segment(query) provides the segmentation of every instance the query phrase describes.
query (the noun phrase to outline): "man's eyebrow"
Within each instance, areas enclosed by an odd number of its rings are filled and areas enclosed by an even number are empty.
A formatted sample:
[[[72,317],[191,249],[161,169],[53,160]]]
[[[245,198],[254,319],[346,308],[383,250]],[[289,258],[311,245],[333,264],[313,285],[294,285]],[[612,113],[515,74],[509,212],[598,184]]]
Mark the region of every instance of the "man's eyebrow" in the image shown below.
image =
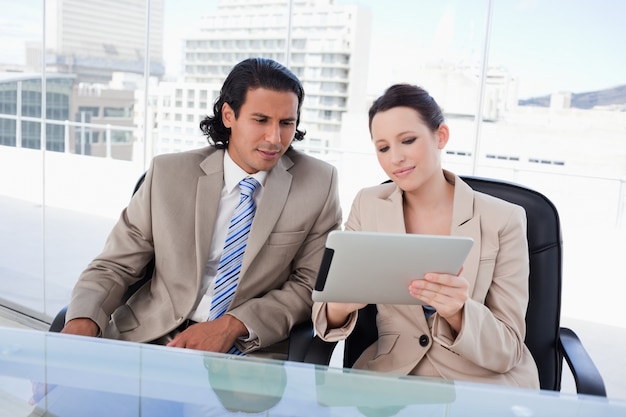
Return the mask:
[[[253,112],[251,115],[254,117],[262,118],[271,119],[271,117],[265,114],[258,112]],[[295,117],[288,117],[280,120],[283,121],[296,121],[297,119],[297,117],[293,116]]]

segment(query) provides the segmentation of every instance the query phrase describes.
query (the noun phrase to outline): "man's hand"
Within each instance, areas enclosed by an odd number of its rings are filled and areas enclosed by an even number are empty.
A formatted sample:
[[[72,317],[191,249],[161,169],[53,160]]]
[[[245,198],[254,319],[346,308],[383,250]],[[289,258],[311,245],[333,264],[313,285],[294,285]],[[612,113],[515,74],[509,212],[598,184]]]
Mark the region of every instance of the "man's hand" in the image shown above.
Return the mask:
[[[88,318],[76,318],[68,321],[60,333],[97,337],[100,332],[98,325],[92,320]]]
[[[224,353],[228,352],[235,342],[237,338],[248,334],[248,330],[244,324],[233,316],[227,314],[219,318],[211,321],[197,323],[191,326],[176,336],[167,346],[185,348]]]

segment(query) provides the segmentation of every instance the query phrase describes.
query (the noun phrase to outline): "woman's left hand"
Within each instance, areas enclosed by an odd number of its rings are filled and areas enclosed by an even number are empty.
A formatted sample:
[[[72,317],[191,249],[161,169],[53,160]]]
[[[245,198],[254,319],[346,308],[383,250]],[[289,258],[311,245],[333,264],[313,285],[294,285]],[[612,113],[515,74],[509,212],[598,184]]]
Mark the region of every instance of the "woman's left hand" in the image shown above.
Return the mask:
[[[469,282],[461,275],[462,269],[457,276],[448,274],[430,273],[426,273],[423,279],[417,279],[412,281],[409,286],[409,293],[414,297],[435,308],[438,314],[448,322],[458,333],[461,329],[463,308],[465,303],[469,296]]]

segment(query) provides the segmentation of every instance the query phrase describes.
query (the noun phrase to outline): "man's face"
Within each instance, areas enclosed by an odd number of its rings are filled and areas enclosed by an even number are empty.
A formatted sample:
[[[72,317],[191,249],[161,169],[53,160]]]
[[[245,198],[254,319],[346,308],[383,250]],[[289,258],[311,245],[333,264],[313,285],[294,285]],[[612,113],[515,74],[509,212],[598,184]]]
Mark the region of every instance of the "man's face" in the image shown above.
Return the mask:
[[[248,90],[245,101],[241,107],[238,118],[236,118],[233,110],[228,103],[224,103],[222,110],[223,125],[231,129],[228,150],[231,157],[242,169],[251,174],[261,171],[270,171],[276,164],[289,147],[295,135],[298,105],[298,99],[296,94],[292,92],[271,90],[263,88],[257,88]]]

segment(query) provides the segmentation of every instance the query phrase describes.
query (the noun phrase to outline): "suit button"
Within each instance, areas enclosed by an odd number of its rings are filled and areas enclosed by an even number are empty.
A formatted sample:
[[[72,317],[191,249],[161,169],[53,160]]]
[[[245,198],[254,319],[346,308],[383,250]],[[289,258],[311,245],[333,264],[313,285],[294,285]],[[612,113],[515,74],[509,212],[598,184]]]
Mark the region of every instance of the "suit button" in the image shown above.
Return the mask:
[[[423,335],[419,337],[419,342],[422,347],[424,347],[428,346],[429,342],[429,338],[427,335]]]

